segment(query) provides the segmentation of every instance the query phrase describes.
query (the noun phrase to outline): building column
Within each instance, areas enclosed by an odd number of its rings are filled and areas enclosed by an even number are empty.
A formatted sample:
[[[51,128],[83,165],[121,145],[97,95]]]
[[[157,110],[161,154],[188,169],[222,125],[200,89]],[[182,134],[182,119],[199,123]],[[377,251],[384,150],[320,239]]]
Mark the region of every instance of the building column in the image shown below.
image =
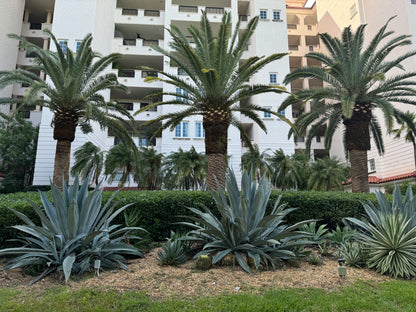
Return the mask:
[[[30,10],[29,12],[29,10],[25,10],[24,13],[24,23],[29,23]]]
[[[52,12],[51,10],[47,10],[47,18],[46,22],[47,24],[51,24],[52,22]]]

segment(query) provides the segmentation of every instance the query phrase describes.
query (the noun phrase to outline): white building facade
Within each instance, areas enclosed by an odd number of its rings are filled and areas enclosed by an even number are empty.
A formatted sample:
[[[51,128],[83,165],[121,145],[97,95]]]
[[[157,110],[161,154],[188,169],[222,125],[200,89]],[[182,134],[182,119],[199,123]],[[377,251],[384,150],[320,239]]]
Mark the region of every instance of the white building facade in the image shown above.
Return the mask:
[[[49,28],[62,44],[66,43],[71,50],[76,51],[77,44],[90,32],[93,36],[93,49],[104,55],[115,52],[123,55],[120,61],[108,70],[117,74],[120,82],[130,88],[130,94],[125,94],[118,91],[108,91],[105,95],[108,100],[115,101],[122,104],[133,113],[152,102],[145,98],[151,91],[181,92],[170,85],[160,82],[144,83],[145,76],[157,74],[151,71],[141,70],[141,65],[181,75],[181,70],[172,66],[169,59],[154,51],[150,46],[156,44],[168,50],[170,38],[167,29],[174,24],[184,30],[191,25],[198,26],[201,16],[201,10],[206,10],[214,29],[219,25],[224,11],[231,11],[234,28],[239,18],[241,31],[247,26],[247,20],[259,14],[260,19],[257,29],[243,58],[288,52],[286,9],[285,0],[193,0],[31,0],[0,0],[0,19],[4,25],[0,28],[0,70],[30,66],[31,57],[19,49],[16,41],[8,39],[6,34],[13,33],[20,34],[46,49],[50,46],[49,39],[44,36],[42,29]],[[185,119],[176,129],[163,131],[162,135],[153,142],[140,141],[134,137],[138,145],[148,143],[166,156],[180,147],[184,150],[188,150],[193,146],[200,152],[204,152],[204,132],[202,128],[202,115]],[[40,123],[40,130],[34,180],[33,185],[48,185],[53,174],[55,146],[51,124],[53,114],[46,109],[34,108],[28,113],[33,123]],[[288,139],[289,126],[272,115],[260,113],[269,132],[264,132],[251,120],[241,116],[241,120],[252,142],[258,145],[261,151],[268,149],[275,150],[282,147],[286,154],[294,154],[294,144],[292,139]],[[281,84],[289,69],[289,56],[268,65],[251,79],[250,83]],[[88,140],[107,151],[118,141],[109,130],[101,130],[97,125],[92,135],[84,135],[77,129],[76,138],[72,145],[72,152]],[[248,150],[242,143],[239,131],[231,127],[228,134],[229,165],[239,174],[241,155]],[[247,102],[256,104],[276,111],[286,95],[265,94],[250,98]],[[179,110],[177,106],[159,106],[157,110],[145,112],[134,116],[139,125],[162,114]],[[0,90],[2,97],[24,95],[25,86],[17,85],[12,88]],[[283,112],[288,119],[292,119],[291,108]],[[71,166],[75,159],[71,154]],[[143,133],[142,138],[146,139],[147,133]]]

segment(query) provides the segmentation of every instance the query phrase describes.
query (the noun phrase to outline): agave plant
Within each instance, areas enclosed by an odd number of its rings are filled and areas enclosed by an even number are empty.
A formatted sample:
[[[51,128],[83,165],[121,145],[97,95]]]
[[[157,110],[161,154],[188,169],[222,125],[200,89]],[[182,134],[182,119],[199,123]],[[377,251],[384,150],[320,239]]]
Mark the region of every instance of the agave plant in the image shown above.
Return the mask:
[[[353,218],[347,218],[347,220],[357,226],[359,230],[357,237],[359,241],[369,246],[369,256],[368,263],[369,267],[374,268],[379,272],[396,277],[403,277],[407,278],[416,276],[416,199],[409,186],[403,201],[399,186],[396,186],[393,192],[393,200],[392,205],[381,192],[376,194],[379,206],[378,208],[370,202],[362,203],[368,218],[364,220],[360,220]]]
[[[339,255],[346,260],[346,264],[350,266],[360,268],[365,266],[368,259],[368,254],[369,250],[367,246],[361,243],[348,241],[343,243],[339,247]]]
[[[157,261],[161,264],[164,265],[176,265],[181,264],[187,261],[187,257],[185,252],[181,241],[177,240],[167,239],[167,240],[162,246],[162,248],[158,253]]]
[[[277,263],[276,259],[288,259],[297,257],[293,250],[296,247],[310,242],[306,239],[309,235],[297,229],[310,221],[299,222],[289,227],[283,223],[286,215],[294,210],[286,208],[286,204],[280,204],[280,196],[270,214],[266,216],[266,209],[271,191],[268,180],[264,177],[260,180],[257,188],[257,181],[252,179],[247,172],[243,173],[240,193],[234,173],[229,171],[226,178],[227,195],[218,183],[219,192],[211,191],[221,216],[219,219],[212,211],[203,206],[203,211],[193,208],[189,208],[198,217],[189,217],[196,223],[184,222],[180,223],[194,228],[186,238],[204,244],[203,250],[195,255],[195,259],[204,254],[213,256],[212,262],[215,264],[229,254],[234,255],[241,267],[250,274],[251,272],[247,261],[253,262],[256,269],[262,264],[266,266],[270,264],[274,267]]]
[[[44,209],[31,202],[33,208],[41,221],[41,226],[36,225],[25,215],[15,210],[11,209],[25,224],[12,227],[30,235],[20,240],[25,246],[16,248],[11,248],[0,250],[0,256],[9,255],[18,255],[5,265],[5,269],[9,269],[37,265],[42,265],[45,269],[32,283],[55,271],[63,271],[66,282],[72,273],[80,274],[94,267],[96,270],[121,267],[127,270],[123,254],[142,256],[142,253],[132,246],[123,242],[123,235],[133,230],[144,230],[137,227],[123,227],[119,225],[110,225],[116,216],[125,210],[127,206],[115,210],[115,206],[111,204],[116,192],[104,206],[101,205],[102,197],[102,191],[97,188],[89,193],[88,188],[88,177],[80,187],[78,177],[76,177],[73,185],[68,187],[64,182],[62,193],[55,185],[51,185],[53,205],[44,193],[40,192],[40,194]]]
[[[331,241],[331,245],[338,247],[341,245],[346,243],[353,239],[354,237],[357,233],[357,231],[350,228],[349,226],[345,225],[341,228],[338,224],[336,228],[336,229],[331,231],[331,232],[328,237]]]

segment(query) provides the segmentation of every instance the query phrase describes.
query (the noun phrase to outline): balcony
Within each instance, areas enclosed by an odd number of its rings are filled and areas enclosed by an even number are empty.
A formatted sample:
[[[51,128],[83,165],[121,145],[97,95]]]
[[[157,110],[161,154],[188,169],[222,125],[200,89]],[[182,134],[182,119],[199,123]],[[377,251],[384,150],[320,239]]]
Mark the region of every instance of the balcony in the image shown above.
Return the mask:
[[[220,23],[222,16],[227,8],[221,7],[200,6],[178,5],[172,5],[172,20],[181,20],[199,22],[201,17],[201,11],[206,11],[209,19],[212,22],[218,21]]]
[[[43,38],[47,38],[47,34],[46,36],[43,31],[46,29],[52,30],[52,24],[50,23],[24,23],[22,24],[22,28],[21,35],[24,37],[30,37]]]
[[[148,82],[144,82],[145,78],[149,76],[153,76],[157,77],[157,72],[141,70],[127,69],[122,69],[118,70],[114,69],[111,71],[118,76],[118,81],[123,84],[129,87],[138,88],[162,88],[162,82],[158,81],[149,83]]]
[[[131,24],[154,25],[159,25],[164,26],[165,13],[164,11],[156,10],[141,9],[127,8],[116,8],[115,13],[115,23],[126,24]]]
[[[32,66],[33,64],[35,55],[33,53],[29,54],[24,50],[22,50],[18,52],[17,65],[26,66]]]
[[[113,38],[113,52],[116,53],[126,54],[139,55],[160,55],[160,53],[156,51],[151,47],[154,45],[163,46],[164,43],[163,40],[153,40],[137,39],[133,39]]]

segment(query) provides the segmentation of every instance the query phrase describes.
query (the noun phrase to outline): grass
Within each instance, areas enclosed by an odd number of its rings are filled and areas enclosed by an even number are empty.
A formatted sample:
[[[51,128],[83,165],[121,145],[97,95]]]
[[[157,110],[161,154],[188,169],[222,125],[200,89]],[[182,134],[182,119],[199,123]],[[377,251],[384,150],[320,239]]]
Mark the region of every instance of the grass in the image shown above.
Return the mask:
[[[159,302],[149,300],[143,292],[138,293],[134,292],[120,293],[112,290],[105,292],[92,289],[87,289],[72,291],[64,287],[46,291],[42,296],[33,291],[23,292],[5,288],[0,289],[0,311],[115,311],[251,311],[385,311],[415,311],[416,281],[406,281],[396,280],[382,283],[370,282],[358,282],[353,285],[335,291],[329,292],[319,289],[276,289],[265,291],[259,294],[245,292],[240,294],[200,298],[193,300],[180,301],[174,300]]]

